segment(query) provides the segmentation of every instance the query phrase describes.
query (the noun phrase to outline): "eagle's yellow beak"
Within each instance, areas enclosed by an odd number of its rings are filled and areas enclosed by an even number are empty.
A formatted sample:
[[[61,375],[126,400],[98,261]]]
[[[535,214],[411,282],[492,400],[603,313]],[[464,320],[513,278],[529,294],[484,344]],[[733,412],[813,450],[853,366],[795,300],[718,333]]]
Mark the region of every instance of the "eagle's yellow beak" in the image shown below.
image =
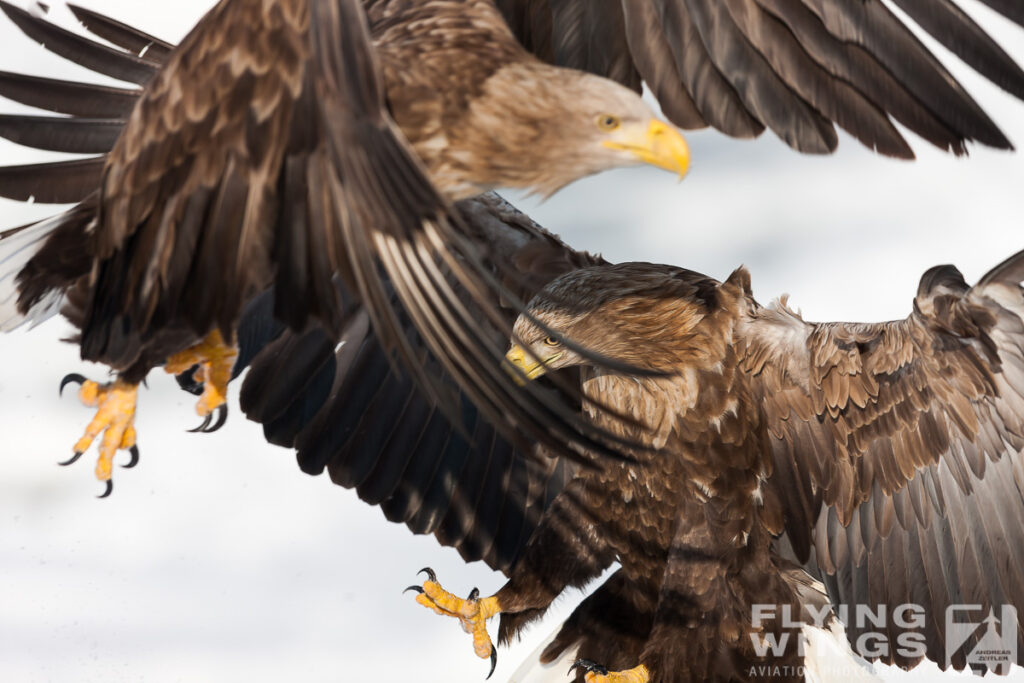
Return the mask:
[[[678,174],[682,178],[687,173],[690,163],[690,153],[688,145],[682,135],[673,127],[657,119],[652,119],[646,128],[641,124],[631,124],[623,125],[613,138],[602,143],[608,148],[632,152],[640,161]]]
[[[525,384],[524,378],[528,380],[532,380],[546,373],[547,365],[561,357],[562,352],[555,353],[541,361],[536,361],[519,345],[513,344],[505,356],[507,363],[506,369],[515,381],[521,386]]]

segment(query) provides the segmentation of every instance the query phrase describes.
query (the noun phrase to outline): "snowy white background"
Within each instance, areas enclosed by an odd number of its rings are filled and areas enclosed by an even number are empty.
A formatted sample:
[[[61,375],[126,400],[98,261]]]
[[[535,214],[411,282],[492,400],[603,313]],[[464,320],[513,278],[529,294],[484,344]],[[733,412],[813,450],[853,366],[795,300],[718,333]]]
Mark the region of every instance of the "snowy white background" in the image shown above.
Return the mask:
[[[105,369],[80,363],[74,348],[58,341],[69,330],[61,320],[0,340],[0,682],[64,681],[480,681],[488,664],[473,657],[468,636],[400,594],[423,565],[432,565],[450,588],[464,592],[477,585],[486,595],[501,586],[503,578],[481,565],[464,566],[457,554],[385,521],[379,511],[361,504],[352,493],[298,472],[290,452],[263,444],[259,428],[235,412],[226,427],[215,435],[192,435],[192,398],[176,390],[172,379],[156,372],[141,395],[137,423],[143,462],[134,471],[117,471],[115,495],[100,503],[90,453],[75,468],[57,469],[91,415],[70,396],[57,400],[57,383],[72,370],[102,379]],[[758,142],[733,142],[712,131],[689,134],[694,160],[691,176],[678,186],[669,175],[645,169],[616,172],[578,183],[541,206],[528,199],[521,206],[576,246],[602,252],[612,260],[643,260],[679,264],[722,278],[741,262],[751,268],[756,293],[763,302],[786,291],[809,319],[882,320],[906,315],[922,271],[938,263],[955,262],[971,282],[1024,244],[1024,156],[974,148],[969,159],[953,159],[912,138],[919,160],[909,164],[874,157],[845,136],[835,158],[801,158],[768,133]],[[212,2],[206,0],[157,3],[134,0],[93,0],[86,5],[169,39],[178,40]],[[2,17],[0,24],[0,69],[69,78],[96,78],[35,46]],[[1014,141],[1024,146],[1024,106],[962,67],[953,70]],[[504,680],[571,609],[578,595],[561,602],[521,645],[501,652],[496,680]],[[972,0],[963,3],[1018,60],[1024,61],[1024,33]],[[0,200],[0,227],[16,226],[53,210]],[[0,163],[27,163],[53,157],[3,142]],[[916,680],[936,680],[932,670],[910,674]],[[24,110],[4,100],[0,111]]]

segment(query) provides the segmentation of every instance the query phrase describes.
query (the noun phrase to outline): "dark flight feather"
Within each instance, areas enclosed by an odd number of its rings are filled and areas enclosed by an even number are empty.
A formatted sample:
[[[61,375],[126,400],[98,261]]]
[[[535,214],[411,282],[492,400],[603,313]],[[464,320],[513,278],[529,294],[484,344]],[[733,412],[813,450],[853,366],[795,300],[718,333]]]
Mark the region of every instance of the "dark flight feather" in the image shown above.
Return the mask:
[[[580,26],[588,26],[592,35],[610,36],[623,31],[635,68],[649,85],[672,120],[682,127],[699,127],[702,120],[735,137],[754,137],[765,124],[796,149],[821,152],[834,148],[832,137],[813,113],[843,126],[868,146],[884,154],[908,158],[908,148],[879,117],[888,114],[940,148],[962,154],[965,142],[974,140],[993,147],[1010,148],[1010,142],[931,53],[879,0],[852,3],[840,0],[624,0],[622,12],[592,12],[589,0],[502,0],[498,5],[526,46],[548,61],[565,60],[611,77],[606,60],[622,59],[621,39],[605,39],[604,60],[594,58],[592,45],[580,37]],[[1024,96],[1024,71],[952,0],[901,0],[897,3],[917,23],[982,75],[1019,97]],[[985,0],[992,8],[1024,26],[1024,10],[1009,0]],[[790,34],[782,34],[758,7],[785,23]],[[782,114],[789,107],[800,114],[788,122]],[[563,53],[546,51],[549,45],[563,46]],[[690,99],[697,106],[698,118],[687,104]],[[675,59],[666,60],[665,43]],[[575,20],[557,22],[559,16]]]
[[[1024,72],[1002,48],[976,23],[951,0],[894,0],[897,5],[942,44],[959,56],[962,60],[991,81],[1019,98],[1024,98]]]
[[[85,154],[104,154],[112,148],[123,125],[123,121],[118,119],[96,119],[47,117],[20,115],[0,115],[0,136],[19,144],[44,150]]]
[[[61,204],[79,202],[95,191],[100,180],[103,168],[103,157],[92,157],[78,160],[0,167],[0,196],[21,201],[31,201],[46,204]]]
[[[0,95],[25,105],[58,113],[90,118],[113,119],[122,119],[128,115],[138,99],[139,91],[90,84],[71,82],[0,71]]]
[[[174,49],[173,45],[109,17],[83,7],[68,2],[68,7],[79,21],[92,33],[142,58],[156,62],[163,63]]]
[[[139,57],[96,43],[55,25],[7,2],[0,2],[0,9],[27,35],[45,46],[48,50],[97,73],[101,73],[119,80],[140,84],[146,84],[158,70],[159,62]]]

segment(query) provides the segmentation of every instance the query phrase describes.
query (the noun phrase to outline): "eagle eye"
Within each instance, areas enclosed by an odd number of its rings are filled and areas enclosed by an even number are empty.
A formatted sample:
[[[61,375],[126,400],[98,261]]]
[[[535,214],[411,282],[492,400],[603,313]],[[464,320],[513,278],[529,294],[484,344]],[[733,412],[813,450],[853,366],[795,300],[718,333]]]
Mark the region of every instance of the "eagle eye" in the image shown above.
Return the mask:
[[[553,337],[549,336],[544,339],[545,345],[554,347],[559,345],[559,341]]]
[[[619,118],[610,114],[602,114],[597,119],[597,124],[600,129],[607,132],[613,131],[619,127],[621,123]]]

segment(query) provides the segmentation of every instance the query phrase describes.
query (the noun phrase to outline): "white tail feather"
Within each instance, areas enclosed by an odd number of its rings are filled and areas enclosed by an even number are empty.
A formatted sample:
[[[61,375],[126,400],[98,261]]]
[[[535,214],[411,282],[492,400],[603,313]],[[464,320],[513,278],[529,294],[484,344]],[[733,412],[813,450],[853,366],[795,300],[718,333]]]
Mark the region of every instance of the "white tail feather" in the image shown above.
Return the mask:
[[[58,313],[64,300],[63,292],[53,292],[43,297],[31,310],[24,314],[18,312],[18,286],[16,280],[18,274],[29,260],[34,256],[52,231],[58,227],[65,218],[63,213],[20,230],[6,237],[0,238],[0,332],[9,332],[27,323],[34,327]]]
[[[842,621],[834,618],[829,628],[820,628],[806,624],[803,629],[805,647],[804,672],[806,683],[859,683],[880,682],[882,679],[876,675],[870,663],[854,653],[849,644]]]

